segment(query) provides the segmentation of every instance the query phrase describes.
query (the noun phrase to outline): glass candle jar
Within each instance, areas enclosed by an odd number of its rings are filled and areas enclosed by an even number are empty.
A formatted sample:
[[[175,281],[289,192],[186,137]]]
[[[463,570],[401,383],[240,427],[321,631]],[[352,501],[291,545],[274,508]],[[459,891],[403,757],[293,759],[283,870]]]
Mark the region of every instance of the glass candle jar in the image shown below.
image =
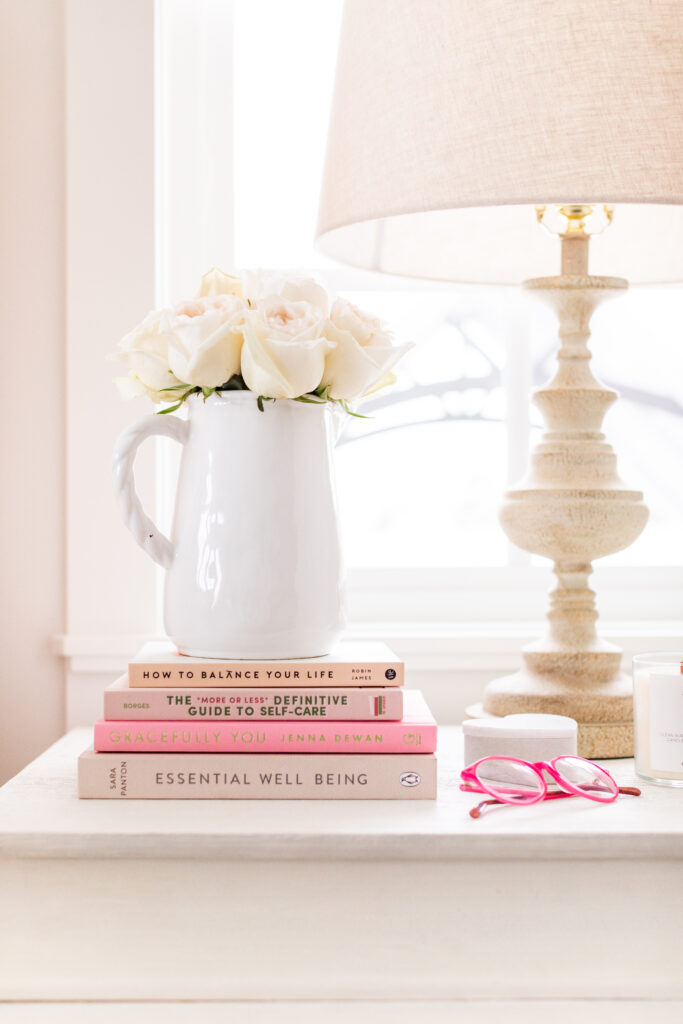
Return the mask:
[[[634,688],[635,767],[640,778],[663,785],[683,787],[683,653],[660,653],[635,656],[633,660]]]

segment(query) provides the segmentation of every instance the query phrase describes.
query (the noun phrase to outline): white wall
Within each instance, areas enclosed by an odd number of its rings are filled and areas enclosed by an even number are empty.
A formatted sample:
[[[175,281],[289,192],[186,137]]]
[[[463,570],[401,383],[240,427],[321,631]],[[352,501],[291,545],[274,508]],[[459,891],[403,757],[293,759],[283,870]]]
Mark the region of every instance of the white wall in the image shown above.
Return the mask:
[[[57,0],[3,0],[0,9],[0,348],[0,571],[2,575],[2,605],[0,619],[0,781],[6,780],[59,735],[64,727],[63,664],[50,647],[53,635],[63,630],[65,617],[64,516],[65,415],[64,333],[64,108],[63,5]]]
[[[122,404],[111,381],[120,368],[106,360],[119,338],[154,307],[154,0],[0,0],[0,273],[2,289],[0,308],[0,448],[2,613],[0,617],[0,782],[12,775],[63,732],[65,725],[65,677],[56,637],[154,633],[156,619],[154,566],[125,531],[115,506],[109,471],[115,436],[135,417],[151,410]],[[149,445],[139,459],[140,492],[151,514],[154,510],[153,449]]]

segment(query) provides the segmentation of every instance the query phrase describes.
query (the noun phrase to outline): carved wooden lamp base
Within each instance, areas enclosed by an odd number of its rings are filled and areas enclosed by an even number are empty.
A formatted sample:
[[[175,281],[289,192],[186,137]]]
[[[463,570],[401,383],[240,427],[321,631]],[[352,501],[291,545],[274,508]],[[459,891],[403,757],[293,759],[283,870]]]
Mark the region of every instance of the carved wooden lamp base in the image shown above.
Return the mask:
[[[584,232],[583,221],[591,207],[564,207],[569,226],[562,236],[562,276],[528,281],[525,285],[554,307],[559,319],[560,345],[556,375],[533,396],[542,413],[545,429],[524,481],[506,494],[500,515],[503,529],[516,546],[552,559],[558,584],[550,596],[547,636],[523,650],[523,667],[516,674],[491,682],[485,690],[482,713],[497,716],[525,712],[566,714],[579,723],[579,754],[589,757],[628,757],[634,752],[631,680],[621,672],[621,650],[597,637],[595,595],[588,585],[593,559],[624,549],[639,536],[649,516],[641,492],[628,489],[618,476],[615,455],[601,430],[604,413],[618,396],[593,377],[588,346],[590,317],[599,302],[627,288],[625,280],[587,275],[589,235]]]
[[[632,756],[634,744],[631,678],[619,671],[607,682],[596,685],[590,682],[583,687],[578,680],[572,685],[565,680],[537,674],[525,665],[519,672],[496,680],[487,687],[485,704],[474,705],[467,709],[467,716],[472,718],[493,717],[530,712],[567,715],[578,722],[578,751],[581,756],[589,758],[611,758]],[[592,678],[591,665],[582,677],[588,681]],[[616,654],[621,659],[621,651]]]

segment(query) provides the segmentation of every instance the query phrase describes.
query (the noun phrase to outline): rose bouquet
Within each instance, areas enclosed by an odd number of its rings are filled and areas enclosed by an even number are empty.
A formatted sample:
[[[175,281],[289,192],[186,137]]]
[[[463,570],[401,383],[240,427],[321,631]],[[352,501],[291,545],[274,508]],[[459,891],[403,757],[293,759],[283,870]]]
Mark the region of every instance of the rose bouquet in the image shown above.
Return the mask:
[[[171,402],[161,412],[174,412],[191,394],[202,393],[205,398],[218,391],[247,390],[256,394],[260,409],[265,401],[288,399],[305,402],[334,402],[354,416],[349,404],[393,380],[392,367],[411,345],[396,346],[383,323],[340,298],[331,301],[327,292],[315,279],[245,271],[240,278],[214,269],[203,276],[199,296],[169,309],[150,313],[120,344],[116,355],[128,363],[129,375],[116,381],[124,397],[146,394],[156,403]]]

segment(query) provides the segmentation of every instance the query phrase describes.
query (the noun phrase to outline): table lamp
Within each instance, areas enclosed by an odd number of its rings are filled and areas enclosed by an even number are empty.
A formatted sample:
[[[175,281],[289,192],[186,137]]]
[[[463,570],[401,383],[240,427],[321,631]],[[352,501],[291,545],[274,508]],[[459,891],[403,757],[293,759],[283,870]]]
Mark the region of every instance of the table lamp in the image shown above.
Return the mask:
[[[648,516],[641,494],[618,477],[615,454],[602,433],[603,415],[618,396],[598,382],[590,369],[589,324],[594,307],[634,282],[657,283],[683,280],[683,7],[675,0],[360,0],[346,0],[317,231],[319,248],[335,259],[375,271],[453,282],[519,284],[553,306],[559,321],[558,362],[553,378],[533,395],[546,427],[525,478],[505,496],[500,518],[507,536],[521,548],[552,559],[558,584],[550,595],[547,636],[523,650],[521,671],[487,685],[481,713],[500,716],[520,712],[559,713],[579,722],[579,752],[588,757],[628,756],[634,751],[631,681],[621,671],[621,650],[597,636],[595,595],[588,585],[593,559],[627,548],[641,533]],[[560,276],[542,276],[560,263]]]

